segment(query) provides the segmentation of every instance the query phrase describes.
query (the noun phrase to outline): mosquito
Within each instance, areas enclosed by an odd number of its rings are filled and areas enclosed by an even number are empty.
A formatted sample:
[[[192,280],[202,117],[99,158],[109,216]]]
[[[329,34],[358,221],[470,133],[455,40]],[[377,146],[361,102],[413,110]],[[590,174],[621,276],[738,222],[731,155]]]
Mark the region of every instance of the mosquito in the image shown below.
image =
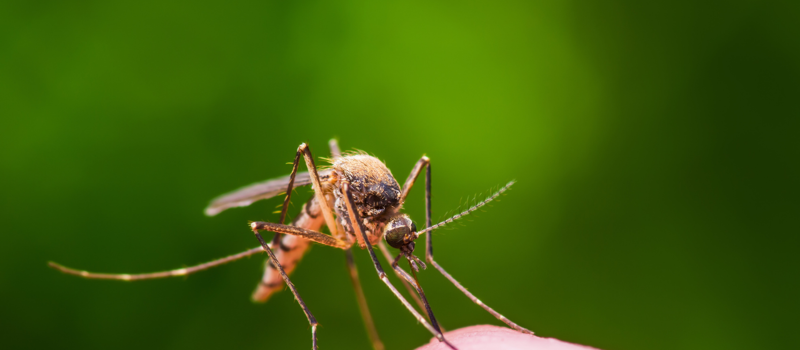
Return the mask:
[[[456,349],[444,336],[442,330],[416,277],[416,273],[428,266],[414,254],[415,241],[426,232],[425,261],[440,272],[472,301],[515,330],[528,334],[534,333],[511,321],[478,299],[450,275],[434,260],[432,244],[432,231],[473,212],[496,198],[514,184],[512,180],[483,201],[433,226],[431,218],[431,161],[425,155],[416,163],[402,188],[382,161],[363,152],[341,153],[336,139],[329,141],[331,152],[331,166],[323,169],[316,167],[309,147],[304,143],[298,147],[289,176],[254,184],[214,199],[205,210],[206,215],[213,216],[230,208],[247,206],[256,201],[286,194],[278,223],[258,221],[250,222],[249,226],[261,245],[243,252],[194,266],[161,272],[137,274],[118,274],[96,273],[72,269],[50,261],[50,266],[65,273],[92,279],[107,279],[129,281],[161,278],[187,275],[265,251],[269,255],[263,276],[252,296],[253,301],[264,302],[285,284],[293,294],[303,311],[311,327],[313,350],[318,349],[317,332],[318,322],[304,302],[289,276],[312,242],[344,250],[348,269],[368,335],[375,350],[385,349],[372,320],[353,259],[352,247],[356,244],[368,251],[379,278],[418,321],[439,340],[451,348]],[[408,215],[401,212],[406,197],[424,169],[426,182],[425,192],[426,224],[424,229],[418,230]],[[284,224],[293,188],[312,184],[314,196],[302,206],[300,212],[290,225]],[[426,314],[426,318],[395,288],[388,278],[373,249],[376,244],[380,248],[394,272]],[[270,244],[261,236],[262,230],[275,233]],[[308,172],[297,173],[301,157],[304,158]],[[398,265],[404,258],[409,264],[411,275]],[[400,251],[393,259],[386,244]],[[322,224],[328,227],[330,235],[321,233]]]

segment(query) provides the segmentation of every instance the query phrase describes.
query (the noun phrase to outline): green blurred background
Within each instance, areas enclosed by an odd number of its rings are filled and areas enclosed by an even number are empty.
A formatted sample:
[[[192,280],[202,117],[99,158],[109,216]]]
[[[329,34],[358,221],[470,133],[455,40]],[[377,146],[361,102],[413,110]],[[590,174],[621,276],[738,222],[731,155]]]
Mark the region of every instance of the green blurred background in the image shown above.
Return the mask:
[[[736,2],[346,1],[118,2],[0,1],[0,162],[2,231],[0,249],[0,340],[3,348],[145,349],[308,349],[310,328],[288,290],[261,306],[248,299],[262,272],[261,255],[186,278],[129,283],[78,279],[47,268],[46,261],[101,272],[147,272],[191,265],[258,246],[246,225],[248,220],[275,220],[276,199],[208,218],[201,211],[212,197],[250,183],[287,174],[297,145],[308,142],[316,156],[327,156],[326,140],[336,136],[344,149],[362,149],[384,160],[397,177],[404,180],[417,158],[426,153],[434,162],[433,219],[440,219],[465,199],[515,178],[519,183],[499,202],[451,229],[435,232],[438,261],[482,300],[539,335],[610,349],[740,349],[797,347],[800,147],[800,6],[796,3]],[[321,324],[320,343],[324,349],[365,349],[369,348],[340,251],[315,245],[292,277]],[[356,258],[377,326],[388,349],[412,349],[431,338],[377,279],[365,251],[357,251]],[[447,329],[498,322],[462,295],[433,269],[420,276],[439,319]],[[420,224],[425,216],[421,187],[414,190],[405,209]],[[294,201],[295,211],[311,192],[302,188]]]

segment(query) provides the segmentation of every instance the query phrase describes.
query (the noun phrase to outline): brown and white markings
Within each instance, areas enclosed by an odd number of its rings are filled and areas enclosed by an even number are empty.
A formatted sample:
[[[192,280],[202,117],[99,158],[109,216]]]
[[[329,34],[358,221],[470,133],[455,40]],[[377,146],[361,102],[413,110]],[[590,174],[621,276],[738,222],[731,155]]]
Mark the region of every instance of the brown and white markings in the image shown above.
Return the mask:
[[[312,337],[312,349],[317,349],[317,322],[288,276],[294,269],[311,242],[317,243],[345,250],[351,279],[371,342],[376,350],[384,349],[372,321],[352,257],[352,247],[354,243],[368,250],[379,277],[416,319],[442,342],[455,349],[444,337],[416,276],[420,269],[426,269],[425,263],[413,255],[416,239],[427,232],[425,260],[439,271],[472,301],[515,330],[529,334],[534,333],[519,326],[480,301],[443,269],[433,258],[432,231],[474,211],[496,198],[511,186],[510,182],[482,202],[433,226],[431,219],[431,162],[425,155],[417,162],[402,189],[381,160],[363,153],[341,154],[336,140],[331,140],[332,167],[318,171],[307,144],[301,144],[297,150],[291,175],[249,186],[214,199],[206,210],[207,215],[212,216],[232,207],[246,206],[255,201],[286,193],[278,223],[262,222],[251,222],[250,227],[262,246],[247,251],[195,266],[168,271],[140,274],[105,274],[76,270],[51,262],[50,266],[63,272],[87,278],[124,280],[129,281],[187,275],[264,251],[269,255],[263,277],[252,297],[255,301],[264,302],[285,283],[294,295],[311,325]],[[424,168],[426,176],[426,228],[419,231],[409,217],[400,210],[410,190]],[[415,309],[389,281],[373,249],[372,245],[378,245],[395,272],[426,314],[427,319]],[[290,226],[284,223],[293,187],[313,184],[315,195],[303,207]],[[275,232],[272,242],[267,243],[261,235],[261,231]],[[302,156],[309,171],[305,173],[296,173]],[[410,275],[399,266],[400,259],[407,260],[411,269]],[[385,243],[400,250],[394,259],[389,254]],[[324,223],[332,234],[326,235],[319,231]]]

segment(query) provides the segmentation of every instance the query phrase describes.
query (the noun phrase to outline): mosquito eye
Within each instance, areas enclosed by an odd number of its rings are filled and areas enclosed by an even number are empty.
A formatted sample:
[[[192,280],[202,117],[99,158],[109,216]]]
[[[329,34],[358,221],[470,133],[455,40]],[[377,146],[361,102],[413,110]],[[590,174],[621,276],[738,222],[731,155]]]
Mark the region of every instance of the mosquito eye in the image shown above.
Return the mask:
[[[385,239],[389,245],[395,248],[399,248],[403,246],[405,238],[409,231],[407,226],[396,226],[387,231],[385,235]]]
[[[417,232],[417,230],[416,226],[412,221],[411,226],[411,232]]]

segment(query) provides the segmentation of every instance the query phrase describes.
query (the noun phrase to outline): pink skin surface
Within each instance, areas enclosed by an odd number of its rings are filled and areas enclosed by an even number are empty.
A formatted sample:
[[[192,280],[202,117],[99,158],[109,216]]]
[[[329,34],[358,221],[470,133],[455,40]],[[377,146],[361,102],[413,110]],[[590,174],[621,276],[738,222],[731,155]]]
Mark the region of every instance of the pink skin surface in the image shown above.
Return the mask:
[[[574,344],[551,338],[543,338],[533,335],[523,334],[508,328],[489,325],[478,325],[476,326],[470,326],[445,333],[445,338],[460,350],[512,350],[535,349],[558,350],[590,350],[595,348]],[[416,350],[450,350],[447,346],[433,337],[429,343],[421,347]]]

